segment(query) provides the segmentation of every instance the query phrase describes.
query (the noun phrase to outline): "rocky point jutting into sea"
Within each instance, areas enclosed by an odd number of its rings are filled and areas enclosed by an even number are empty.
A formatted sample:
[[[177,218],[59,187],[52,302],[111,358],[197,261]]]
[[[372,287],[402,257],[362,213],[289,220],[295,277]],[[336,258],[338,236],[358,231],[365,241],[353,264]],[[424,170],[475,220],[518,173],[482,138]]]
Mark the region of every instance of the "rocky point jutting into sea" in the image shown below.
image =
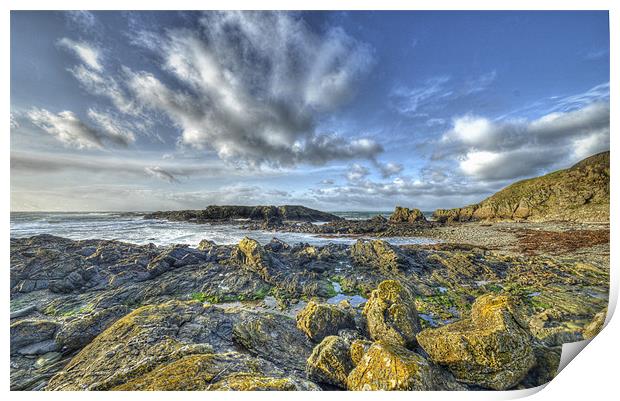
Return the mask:
[[[602,328],[608,301],[609,277],[609,153],[590,157],[572,168],[513,185],[477,205],[435,213],[437,219],[429,222],[419,210],[398,206],[391,217],[354,221],[299,206],[211,207],[201,211],[155,212],[145,218],[186,220],[201,224],[235,224],[247,229],[262,227],[274,231],[274,240],[264,245],[249,237],[232,246],[204,240],[196,247],[181,244],[167,246],[141,245],[98,239],[74,240],[48,235],[11,239],[11,388],[15,390],[500,390],[535,387],[551,380],[557,371],[562,344],[593,337]],[[324,236],[343,235],[358,237],[352,245],[331,243],[323,246],[286,243],[277,239],[279,231],[308,232]],[[393,236],[423,236],[437,239],[436,244],[396,246],[379,238]]]

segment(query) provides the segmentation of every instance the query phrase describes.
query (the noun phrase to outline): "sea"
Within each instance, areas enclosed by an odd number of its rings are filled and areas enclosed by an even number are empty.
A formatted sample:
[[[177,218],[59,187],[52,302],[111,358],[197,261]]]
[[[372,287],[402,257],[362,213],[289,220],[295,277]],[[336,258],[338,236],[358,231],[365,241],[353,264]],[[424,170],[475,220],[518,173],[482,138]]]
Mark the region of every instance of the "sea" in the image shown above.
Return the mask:
[[[312,245],[324,245],[330,243],[351,244],[361,237],[326,237],[313,234],[278,232],[267,230],[245,230],[236,225],[208,224],[199,224],[187,222],[176,222],[143,218],[144,213],[130,212],[12,212],[10,220],[10,234],[12,238],[28,237],[41,234],[49,234],[76,240],[91,239],[117,240],[137,244],[146,244],[153,243],[160,246],[175,244],[187,244],[195,247],[203,239],[211,240],[218,244],[236,244],[244,237],[248,236],[264,244],[276,238],[290,244],[305,243]],[[383,239],[394,245],[417,244],[429,244],[438,242],[433,239],[422,237],[384,237]],[[384,211],[367,212],[353,211],[331,212],[346,219],[366,219],[378,215],[389,216],[392,212]],[[369,236],[360,238],[374,238]]]

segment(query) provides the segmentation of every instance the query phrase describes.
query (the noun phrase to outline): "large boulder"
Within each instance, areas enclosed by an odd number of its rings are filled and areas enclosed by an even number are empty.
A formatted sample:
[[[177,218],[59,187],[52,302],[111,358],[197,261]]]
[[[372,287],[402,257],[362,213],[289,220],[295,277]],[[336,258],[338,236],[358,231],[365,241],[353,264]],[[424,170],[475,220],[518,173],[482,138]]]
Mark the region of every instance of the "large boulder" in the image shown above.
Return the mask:
[[[296,319],[298,328],[308,336],[312,341],[319,342],[325,337],[331,335],[337,335],[339,330],[355,328],[355,318],[353,310],[343,305],[339,305],[323,304],[311,301],[297,315]]]
[[[409,289],[399,282],[394,280],[386,280],[379,284],[378,288],[373,290],[363,310],[363,315],[366,316],[368,332],[373,340],[383,340],[389,343],[405,346],[410,346],[415,345],[416,339],[416,334],[420,331],[421,327],[415,305],[415,301],[414,297]]]
[[[489,294],[478,298],[472,306],[471,317],[436,329],[426,329],[417,335],[418,342],[434,362],[448,367],[459,381],[497,390],[505,390],[513,387],[522,380],[535,363],[533,348],[534,339],[526,328],[514,300],[509,296]]]
[[[398,248],[383,240],[365,240],[361,239],[352,245],[350,250],[352,259],[358,264],[373,267],[386,274],[391,274],[398,273],[402,270],[406,269],[408,265],[407,259]]]
[[[347,376],[354,367],[350,352],[350,344],[343,338],[336,336],[329,336],[324,338],[322,342],[316,346],[307,361],[307,365],[306,369],[309,378],[315,381],[341,387],[346,389]]]
[[[350,373],[347,378],[347,388],[354,391],[367,390],[417,390],[422,391],[445,390],[453,390],[462,389],[453,379],[434,366],[422,356],[399,345],[388,344],[383,341],[374,343],[363,356],[357,365]]]
[[[388,220],[392,223],[423,223],[427,222],[426,218],[420,210],[415,208],[411,209],[404,207],[397,206]]]

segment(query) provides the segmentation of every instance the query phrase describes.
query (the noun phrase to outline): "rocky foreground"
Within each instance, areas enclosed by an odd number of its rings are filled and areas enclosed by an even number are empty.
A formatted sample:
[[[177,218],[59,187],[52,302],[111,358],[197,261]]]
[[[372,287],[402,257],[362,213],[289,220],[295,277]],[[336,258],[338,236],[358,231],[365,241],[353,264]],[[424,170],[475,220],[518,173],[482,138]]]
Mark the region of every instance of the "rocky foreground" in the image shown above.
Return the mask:
[[[600,330],[606,312],[609,276],[609,226],[488,224],[469,223],[457,226],[427,227],[426,232],[447,242],[426,246],[393,246],[382,240],[358,240],[355,244],[318,246],[287,244],[275,239],[264,246],[247,237],[237,245],[218,245],[205,240],[196,248],[183,245],[163,247],[97,240],[76,241],[45,235],[11,240],[11,389],[21,390],[463,390],[528,388],[551,381],[559,363],[561,344],[592,337]],[[417,225],[416,215],[402,210],[391,224]]]

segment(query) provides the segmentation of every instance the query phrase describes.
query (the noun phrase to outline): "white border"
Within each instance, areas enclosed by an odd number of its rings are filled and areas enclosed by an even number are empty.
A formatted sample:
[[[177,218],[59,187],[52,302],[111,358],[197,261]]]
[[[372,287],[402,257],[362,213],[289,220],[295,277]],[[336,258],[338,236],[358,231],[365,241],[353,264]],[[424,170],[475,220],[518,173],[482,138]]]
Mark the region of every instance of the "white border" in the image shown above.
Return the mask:
[[[0,21],[2,54],[1,66],[4,94],[2,98],[3,112],[0,116],[5,131],[0,137],[3,169],[1,177],[5,190],[2,200],[3,224],[1,253],[5,262],[2,283],[5,293],[5,304],[1,312],[4,321],[8,322],[8,278],[10,225],[9,221],[10,183],[9,117],[10,105],[10,10],[70,9],[112,10],[227,9],[342,10],[408,9],[425,10],[555,10],[610,10],[611,87],[612,99],[619,93],[615,73],[620,66],[618,62],[618,1],[606,0],[573,1],[531,0],[512,1],[468,0],[403,1],[391,0],[373,1],[361,0],[315,0],[308,2],[295,2],[280,0],[225,0],[205,1],[185,0],[163,1],[152,0],[143,2],[124,0],[93,1],[61,0],[53,3],[42,1],[19,1],[9,0],[2,2],[4,10]],[[612,250],[611,267],[610,311],[607,328],[588,345],[588,351],[580,354],[542,392],[537,389],[503,392],[460,392],[412,393],[408,392],[376,393],[331,392],[318,395],[323,398],[366,400],[387,397],[407,400],[413,397],[417,399],[447,400],[451,399],[470,400],[513,399],[537,393],[533,399],[611,399],[617,391],[618,374],[620,326],[618,317],[609,321],[617,303],[618,289],[618,271],[615,254]],[[259,399],[282,400],[293,397],[301,399],[315,399],[318,394],[304,393],[213,393],[205,394],[201,392],[169,393],[119,393],[101,392],[85,394],[68,392],[52,393],[13,392],[5,395],[17,400],[43,397],[58,400],[81,400],[87,397],[93,401],[115,397],[135,399],[168,400],[172,398],[195,399],[206,397],[217,400],[235,398],[255,401]],[[6,326],[2,333],[3,374],[2,381],[4,391],[9,392],[9,330]],[[617,209],[611,206],[612,231],[610,249],[615,250],[620,248],[615,226],[618,215]],[[618,176],[611,174],[611,205],[618,205]],[[616,103],[611,100],[611,132],[615,133],[618,126],[616,116],[620,115]],[[617,158],[612,150],[611,169],[616,172]],[[611,135],[611,148],[615,148],[615,135]]]

